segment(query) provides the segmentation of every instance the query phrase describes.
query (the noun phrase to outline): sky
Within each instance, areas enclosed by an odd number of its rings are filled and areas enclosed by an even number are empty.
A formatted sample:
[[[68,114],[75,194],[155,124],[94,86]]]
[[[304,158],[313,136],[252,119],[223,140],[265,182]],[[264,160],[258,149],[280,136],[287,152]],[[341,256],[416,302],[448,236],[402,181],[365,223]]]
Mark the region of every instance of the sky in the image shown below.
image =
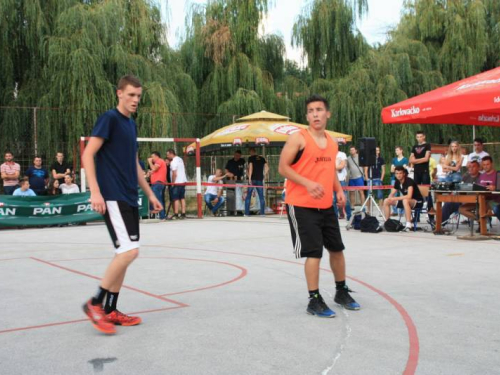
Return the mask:
[[[403,0],[369,0],[369,10],[368,14],[364,16],[362,20],[358,20],[358,28],[362,33],[370,44],[381,43],[385,43],[387,32],[399,22],[403,5]],[[304,6],[308,4],[308,1],[300,0],[274,0],[274,5],[269,9],[269,13],[267,19],[263,23],[265,33],[279,34],[284,38],[287,50],[287,57],[298,62],[302,66],[302,54],[301,50],[291,46],[291,40],[292,28],[297,16],[300,14]],[[206,3],[206,0],[194,0],[190,1],[174,0],[168,2],[169,11],[168,22],[169,29],[168,40],[170,45],[175,48],[178,46],[181,39],[180,36],[183,32],[185,19],[188,10],[193,3]]]

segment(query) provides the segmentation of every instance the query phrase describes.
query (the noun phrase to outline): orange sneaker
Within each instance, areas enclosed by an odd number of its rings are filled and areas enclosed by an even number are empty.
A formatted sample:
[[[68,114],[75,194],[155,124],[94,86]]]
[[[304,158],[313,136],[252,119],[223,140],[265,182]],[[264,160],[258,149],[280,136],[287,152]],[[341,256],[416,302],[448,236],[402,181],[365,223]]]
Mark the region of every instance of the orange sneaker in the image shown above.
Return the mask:
[[[106,315],[106,320],[115,325],[128,326],[132,326],[140,324],[143,320],[139,317],[137,317],[129,316],[117,310],[114,310],[114,311]]]
[[[90,320],[94,328],[103,333],[108,334],[112,334],[117,333],[113,323],[109,322],[107,319],[102,306],[98,305],[92,305],[90,300],[83,305],[83,310]]]

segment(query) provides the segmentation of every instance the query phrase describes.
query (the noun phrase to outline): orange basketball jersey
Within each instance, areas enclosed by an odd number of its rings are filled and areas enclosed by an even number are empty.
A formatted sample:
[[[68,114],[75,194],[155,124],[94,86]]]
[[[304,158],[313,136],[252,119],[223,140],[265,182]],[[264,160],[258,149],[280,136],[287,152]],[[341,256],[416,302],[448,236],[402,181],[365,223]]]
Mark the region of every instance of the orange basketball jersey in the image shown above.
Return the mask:
[[[322,199],[315,199],[309,194],[304,186],[297,184],[290,180],[287,181],[287,188],[285,202],[291,205],[302,207],[325,209],[332,207],[333,203],[333,186],[336,176],[336,159],[338,151],[338,145],[326,132],[327,145],[325,149],[321,149],[314,140],[307,129],[304,129],[299,132],[305,139],[306,144],[298,161],[291,166],[298,174],[322,185],[325,193]]]

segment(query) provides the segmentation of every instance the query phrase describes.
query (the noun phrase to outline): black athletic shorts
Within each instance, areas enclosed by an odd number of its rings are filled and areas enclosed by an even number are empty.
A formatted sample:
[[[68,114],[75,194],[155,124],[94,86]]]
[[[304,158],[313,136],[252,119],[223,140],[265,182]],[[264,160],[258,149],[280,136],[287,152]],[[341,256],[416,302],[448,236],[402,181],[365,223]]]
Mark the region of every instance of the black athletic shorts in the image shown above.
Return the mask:
[[[423,201],[418,201],[417,199],[415,206],[411,208],[414,209],[420,209],[422,208],[424,203]],[[395,206],[399,209],[404,209],[403,201],[398,201],[397,205]]]
[[[297,258],[302,258],[306,257],[315,258],[321,258],[323,253],[323,247],[332,252],[339,252],[345,249],[341,236],[338,219],[335,213],[333,206],[327,209],[321,209],[309,208],[287,205],[287,213],[290,225],[295,256]]]
[[[104,216],[105,222],[115,248],[115,252],[118,254],[139,248],[139,241],[140,237],[139,230],[139,211],[138,207],[134,207],[123,201],[106,201],[106,211]]]

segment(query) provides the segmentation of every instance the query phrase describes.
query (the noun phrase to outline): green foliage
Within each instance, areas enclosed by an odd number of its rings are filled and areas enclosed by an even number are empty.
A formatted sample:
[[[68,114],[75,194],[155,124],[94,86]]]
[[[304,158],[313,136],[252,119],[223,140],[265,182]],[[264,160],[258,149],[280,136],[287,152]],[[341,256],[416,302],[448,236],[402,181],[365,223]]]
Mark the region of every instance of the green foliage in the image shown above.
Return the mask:
[[[303,48],[305,54],[314,79],[320,78],[331,79],[339,78],[347,73],[350,65],[366,51],[367,47],[363,37],[359,32],[356,36],[353,32],[356,14],[355,9],[357,4],[357,11],[362,14],[367,5],[367,0],[360,0],[351,2],[344,0],[314,0],[304,10],[293,27],[293,44]]]
[[[143,98],[137,119],[141,136],[154,137],[176,136],[181,137],[203,136],[237,118],[263,109],[290,117],[292,121],[305,123],[305,100],[311,93],[318,93],[330,99],[332,116],[327,128],[354,135],[354,141],[363,136],[376,136],[386,156],[390,155],[395,145],[409,146],[414,143],[414,132],[420,128],[426,131],[430,142],[447,141],[450,137],[463,142],[471,139],[471,126],[383,125],[379,114],[383,107],[500,65],[500,2],[496,0],[406,0],[402,20],[390,33],[386,44],[370,47],[355,27],[355,20],[368,12],[367,0],[310,0],[293,26],[293,45],[303,48],[306,67],[285,59],[286,49],[281,35],[263,35],[259,29],[273,1],[263,0],[210,0],[204,5],[194,4],[186,17],[186,28],[180,48],[174,52],[166,43],[167,24],[163,23],[158,0],[32,0],[28,1],[0,0],[0,106],[44,107],[36,113],[38,149],[50,156],[60,147],[69,154],[81,135],[88,135],[98,115],[116,104],[115,87],[117,81],[123,74],[136,74],[144,84]],[[0,148],[21,148],[24,144],[32,145],[35,135],[33,110],[29,109],[0,110]],[[489,140],[498,139],[500,132],[497,128],[480,127],[477,133]],[[152,151],[146,145],[142,153]]]

